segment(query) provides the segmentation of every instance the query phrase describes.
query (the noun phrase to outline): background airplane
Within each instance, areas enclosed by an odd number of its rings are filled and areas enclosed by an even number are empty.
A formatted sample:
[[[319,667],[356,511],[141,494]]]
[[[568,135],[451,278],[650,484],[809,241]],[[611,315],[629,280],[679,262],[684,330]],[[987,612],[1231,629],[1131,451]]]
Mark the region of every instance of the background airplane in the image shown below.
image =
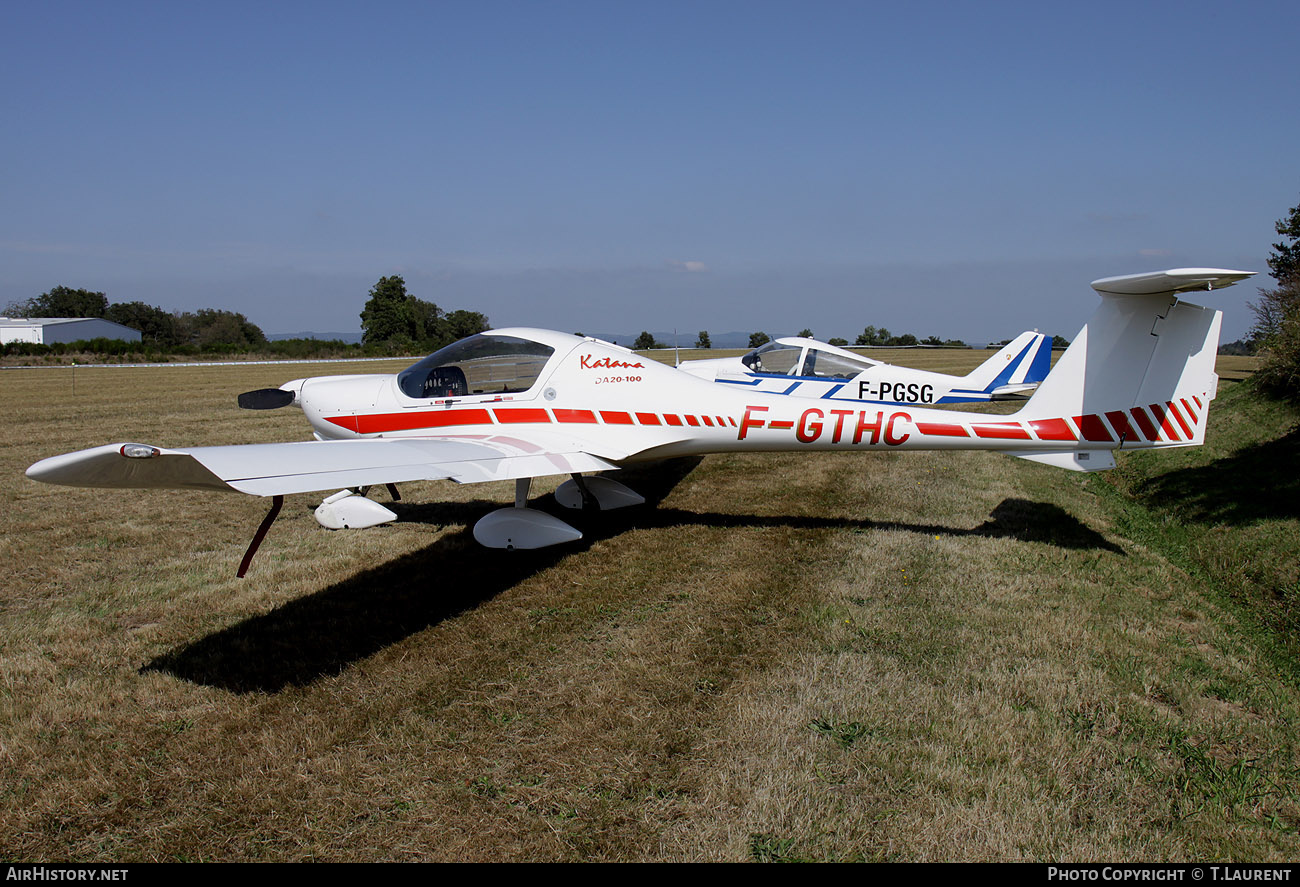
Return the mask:
[[[832,400],[919,404],[939,404],[988,401],[1027,397],[1048,373],[1051,365],[1051,342],[1045,335],[1027,330],[966,376],[956,376],[893,365],[806,337],[781,337],[739,357],[683,361],[678,368],[688,373],[723,384],[748,386],[756,391]]]
[[[583,477],[638,462],[708,453],[789,450],[993,450],[1068,469],[1090,471],[1113,467],[1115,450],[1200,445],[1217,384],[1214,366],[1222,312],[1177,300],[1181,292],[1222,288],[1253,273],[1214,269],[1178,269],[1094,281],[1102,303],[1038,389],[1017,413],[1001,416],[941,409],[811,400],[709,382],[605,342],[547,330],[503,329],[460,340],[394,375],[349,375],[302,379],[242,396],[241,405],[264,409],[297,403],[311,424],[313,441],[171,449],[136,443],[117,443],[41,460],[26,471],[34,481],[87,487],[221,490],[273,497],[273,505],[240,566],[240,576],[288,494],[337,489],[316,511],[323,526],[367,527],[397,516],[362,494],[371,486],[442,478],[464,483],[515,479],[515,505],[491,512],[476,523],[473,536],[489,548],[536,548],[581,538],[581,532],[551,515],[526,506],[532,477],[568,474],[554,496],[564,507],[609,509],[640,503],[640,495],[606,476]]]

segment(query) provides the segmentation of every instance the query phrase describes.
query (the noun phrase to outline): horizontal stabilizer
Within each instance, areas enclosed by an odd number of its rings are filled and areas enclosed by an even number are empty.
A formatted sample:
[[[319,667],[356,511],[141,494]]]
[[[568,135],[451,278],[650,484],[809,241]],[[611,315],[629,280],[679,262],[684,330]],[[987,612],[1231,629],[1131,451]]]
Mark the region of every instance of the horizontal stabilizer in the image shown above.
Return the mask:
[[[1209,268],[1181,268],[1161,271],[1104,278],[1092,282],[1091,286],[1100,293],[1109,295],[1138,296],[1173,295],[1184,292],[1217,290],[1232,285],[1255,274],[1251,272]]]
[[[1030,461],[1075,471],[1088,472],[1112,469],[1116,465],[1112,450],[1081,450],[1069,452],[1010,451],[1008,454]]]
[[[991,400],[1006,400],[1027,398],[1036,390],[1038,382],[998,386],[990,392]]]

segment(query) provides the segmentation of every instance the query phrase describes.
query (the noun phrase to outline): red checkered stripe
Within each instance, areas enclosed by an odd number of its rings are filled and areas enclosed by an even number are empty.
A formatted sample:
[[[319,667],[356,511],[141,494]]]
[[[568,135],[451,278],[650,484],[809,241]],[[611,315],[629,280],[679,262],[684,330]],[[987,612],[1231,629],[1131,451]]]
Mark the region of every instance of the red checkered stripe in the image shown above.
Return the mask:
[[[1060,442],[1135,443],[1174,443],[1191,441],[1204,416],[1208,398],[1194,396],[1122,411],[1022,421],[984,422],[914,422],[922,435],[941,437]],[[332,417],[327,420],[354,433],[369,434],[475,425],[560,424],[731,428],[739,427],[735,418],[721,415],[527,407],[481,407],[449,410],[427,410],[366,415]],[[777,430],[794,427],[794,421],[768,421],[767,428]]]
[[[1197,427],[1204,418],[1207,399],[1195,396],[1121,411],[1024,421],[955,423],[916,422],[916,427],[922,434],[948,437],[1066,442],[1131,443],[1185,443],[1194,439]]]
[[[367,434],[476,425],[555,424],[593,424],[633,426],[737,427],[735,418],[718,415],[642,412],[531,407],[499,407],[443,410],[422,410],[405,412],[328,417],[328,421],[353,432]]]

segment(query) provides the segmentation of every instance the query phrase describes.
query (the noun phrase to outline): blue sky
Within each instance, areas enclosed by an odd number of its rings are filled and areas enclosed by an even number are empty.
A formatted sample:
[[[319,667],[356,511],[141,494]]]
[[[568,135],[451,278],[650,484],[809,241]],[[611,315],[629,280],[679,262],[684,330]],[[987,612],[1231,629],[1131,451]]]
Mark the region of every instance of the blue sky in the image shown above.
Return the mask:
[[[446,307],[482,310],[496,326],[525,324],[584,331],[747,330],[852,337],[866,325],[986,342],[1032,327],[1071,337],[1096,304],[1087,282],[1099,277],[1194,264],[1265,272],[1276,220],[1300,202],[1300,119],[1293,96],[1300,3],[1184,3],[478,2],[416,3],[7,3],[0,11],[0,306],[62,285],[102,290],[114,301],[142,300],[174,311],[216,306],[241,311],[269,332],[354,330],[369,287],[382,275],[403,274],[412,293]],[[1256,286],[1242,285],[1205,300],[1225,309],[1225,340],[1245,334]]]

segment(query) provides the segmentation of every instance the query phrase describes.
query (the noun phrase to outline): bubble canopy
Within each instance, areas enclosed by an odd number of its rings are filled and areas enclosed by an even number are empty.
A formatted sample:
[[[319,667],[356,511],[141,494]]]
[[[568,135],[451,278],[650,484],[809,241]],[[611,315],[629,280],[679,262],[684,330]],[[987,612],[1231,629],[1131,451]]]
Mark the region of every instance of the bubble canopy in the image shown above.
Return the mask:
[[[524,392],[532,388],[554,351],[553,347],[531,339],[497,334],[478,334],[451,344],[424,358],[397,375],[398,389],[409,398],[423,399]]]
[[[752,350],[742,357],[741,361],[750,372],[763,374],[846,379],[852,378],[880,363],[811,339],[789,337],[776,340]]]

